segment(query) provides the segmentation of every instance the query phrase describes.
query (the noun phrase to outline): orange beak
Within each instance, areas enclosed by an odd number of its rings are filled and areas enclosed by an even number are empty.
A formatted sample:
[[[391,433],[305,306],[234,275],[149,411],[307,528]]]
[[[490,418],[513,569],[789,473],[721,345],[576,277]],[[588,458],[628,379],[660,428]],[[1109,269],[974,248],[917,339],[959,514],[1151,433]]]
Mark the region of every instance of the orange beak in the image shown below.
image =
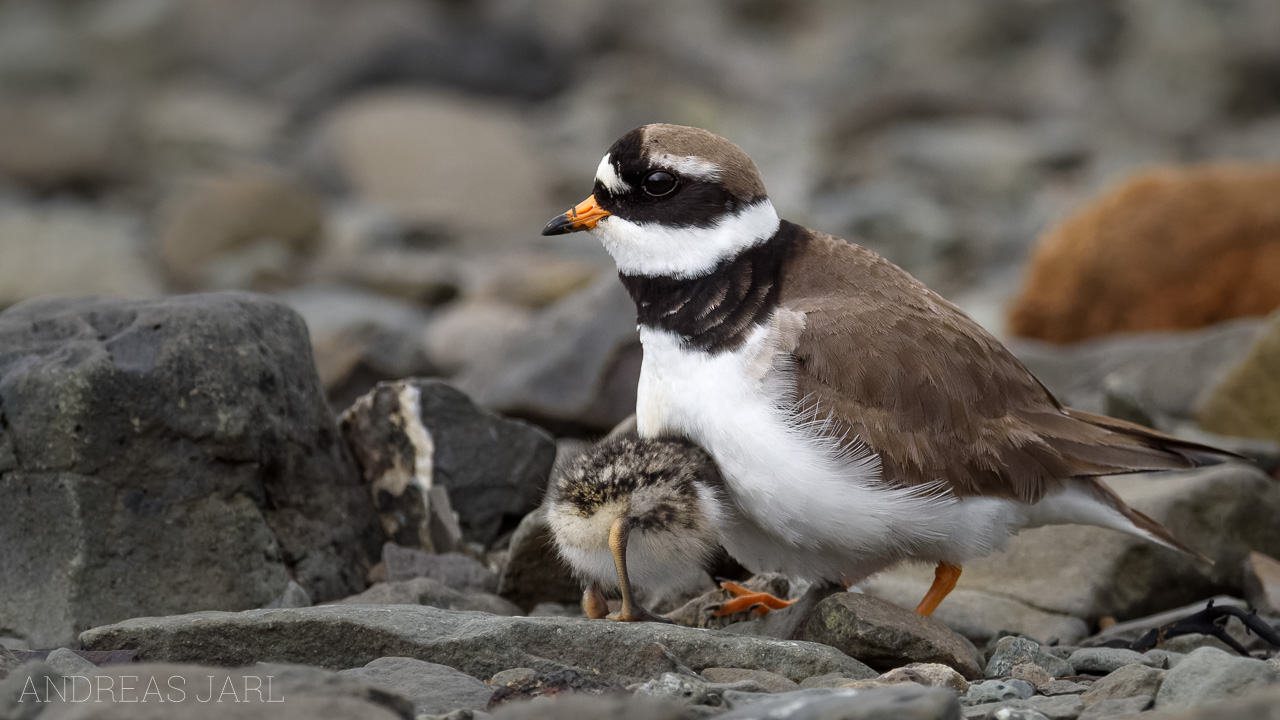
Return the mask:
[[[541,234],[545,236],[565,234],[594,228],[599,221],[609,216],[609,212],[600,207],[593,194],[564,214],[556,217],[544,228]]]

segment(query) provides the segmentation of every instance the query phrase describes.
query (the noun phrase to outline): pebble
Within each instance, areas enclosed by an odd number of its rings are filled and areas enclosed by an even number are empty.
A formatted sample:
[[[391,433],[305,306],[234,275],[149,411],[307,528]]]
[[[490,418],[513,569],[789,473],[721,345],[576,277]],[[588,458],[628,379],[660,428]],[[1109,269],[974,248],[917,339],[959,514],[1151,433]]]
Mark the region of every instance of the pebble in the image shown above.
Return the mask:
[[[971,684],[966,695],[966,702],[971,705],[977,705],[1008,700],[1028,698],[1035,694],[1035,688],[1031,683],[1021,680],[1011,679],[1009,680],[992,680]]]
[[[913,682],[928,687],[939,687],[951,689],[960,694],[967,692],[971,684],[957,671],[949,666],[937,663],[912,663],[902,667],[891,670],[881,675],[878,680],[884,683]]]
[[[1077,673],[1103,675],[1110,673],[1124,666],[1137,663],[1142,664],[1149,664],[1157,661],[1153,659],[1148,660],[1144,655],[1133,650],[1118,648],[1082,648],[1072,653],[1068,660]]]
[[[493,686],[500,687],[507,685],[513,682],[530,679],[537,675],[537,671],[531,668],[513,668],[498,672],[489,680],[489,684]]]
[[[50,653],[44,662],[64,676],[84,676],[92,674],[97,668],[93,663],[85,659],[66,648],[57,648]]]
[[[660,677],[642,684],[635,691],[635,695],[666,699],[685,705],[698,705],[706,702],[708,695],[708,683],[688,676],[671,673],[665,673]]]
[[[1161,642],[1161,649],[1174,653],[1189,654],[1200,648],[1214,648],[1233,655],[1235,651],[1219,639],[1210,635],[1192,633],[1190,634],[1177,636]]]
[[[1162,649],[1153,649],[1147,651],[1144,656],[1147,660],[1144,664],[1161,669],[1171,669],[1187,656],[1183,653],[1172,652]]]
[[[1048,672],[1039,666],[1031,663],[1021,663],[1013,667],[1010,672],[1010,676],[1016,679],[1025,680],[1038,688],[1052,681],[1052,677],[1048,673]]]
[[[711,667],[703,669],[700,673],[709,683],[734,685],[743,682],[749,682],[762,689],[763,692],[777,693],[800,689],[800,685],[794,681],[772,672],[752,669]]]
[[[1037,689],[1040,694],[1047,696],[1074,694],[1081,694],[1089,690],[1090,686],[1085,684],[1063,679],[1065,680],[1053,680],[1038,687]]]
[[[856,680],[858,678],[852,678],[840,673],[829,673],[803,679],[800,683],[800,689],[817,688],[832,688],[841,687]]]
[[[758,696],[741,705],[733,704],[729,713],[719,716],[720,720],[850,720],[857,718],[891,718],[895,720],[948,720],[958,715],[958,701],[952,692],[936,688],[924,688],[909,684],[900,684],[891,687],[875,689],[807,689],[774,695]]]
[[[1084,711],[1084,706],[1079,697],[1074,695],[1063,695],[1053,697],[1035,696],[1025,699],[1008,701],[991,705],[993,711],[984,716],[977,717],[997,718],[1010,717],[1000,715],[1006,710],[1029,710],[1039,713],[1049,720],[1074,720]]]
[[[1098,681],[1085,693],[1080,697],[1087,707],[1100,702],[1115,699],[1122,699],[1142,695],[1154,697],[1158,691],[1168,671],[1158,669],[1135,663],[1121,667]]]
[[[1047,652],[1037,643],[1031,640],[1014,636],[1000,638],[984,672],[987,678],[1009,677],[1014,666],[1025,663],[1030,663],[1040,667],[1053,677],[1073,676],[1075,672],[1070,662]]]
[[[1108,720],[1112,718],[1130,717],[1149,708],[1154,700],[1148,695],[1140,695],[1132,697],[1104,700],[1086,708],[1083,713],[1079,716],[1078,720]]]

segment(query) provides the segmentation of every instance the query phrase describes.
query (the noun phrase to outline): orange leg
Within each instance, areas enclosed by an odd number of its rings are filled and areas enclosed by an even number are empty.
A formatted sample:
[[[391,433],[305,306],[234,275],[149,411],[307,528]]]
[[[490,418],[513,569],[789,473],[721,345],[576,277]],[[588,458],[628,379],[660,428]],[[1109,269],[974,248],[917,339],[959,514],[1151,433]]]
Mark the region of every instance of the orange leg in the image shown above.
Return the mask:
[[[719,586],[735,597],[724,603],[712,614],[716,617],[722,617],[750,609],[756,614],[764,615],[774,610],[785,608],[794,604],[794,600],[784,600],[767,593],[760,593],[754,592],[730,581],[722,581]]]
[[[961,567],[939,562],[935,570],[935,578],[930,588],[916,609],[917,614],[928,616],[932,614],[943,600],[954,589],[962,571]]]

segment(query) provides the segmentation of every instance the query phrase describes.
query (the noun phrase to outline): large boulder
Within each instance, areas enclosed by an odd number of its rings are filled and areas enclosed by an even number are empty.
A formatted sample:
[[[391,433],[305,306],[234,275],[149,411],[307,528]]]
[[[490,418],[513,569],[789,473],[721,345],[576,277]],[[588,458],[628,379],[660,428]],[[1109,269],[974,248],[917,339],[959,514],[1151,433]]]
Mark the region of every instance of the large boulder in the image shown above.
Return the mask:
[[[513,529],[523,516],[536,508],[543,496],[556,452],[555,442],[548,434],[522,421],[503,418],[478,407],[466,395],[442,381],[413,379],[380,384],[343,413],[341,427],[372,490],[386,529],[402,544],[444,551],[432,538],[431,490],[444,488],[466,539],[489,544],[505,529]]]
[[[1210,431],[1222,434],[1256,438],[1280,442],[1280,312],[1271,316],[1254,344],[1240,362],[1228,372],[1222,380],[1207,391],[1198,413],[1200,424]]]
[[[6,518],[0,525],[0,625],[38,646],[64,644],[85,628],[139,615],[259,607],[282,594],[292,575],[317,601],[345,596],[363,588],[363,576],[380,543],[372,506],[325,402],[315,371],[305,325],[295,313],[268,298],[242,293],[218,293],[146,301],[62,299],[24,302],[0,314],[0,505]]]
[[[815,643],[782,641],[769,638],[712,632],[658,623],[629,623],[569,618],[498,617],[481,613],[452,611],[422,606],[353,605],[239,612],[205,612],[179,616],[135,619],[88,631],[79,638],[86,648],[134,648],[142,661],[196,662],[232,666],[264,661],[300,663],[332,668],[358,667],[389,654],[448,665],[476,678],[486,680],[502,670],[517,668],[551,671],[573,668],[603,681],[638,681],[672,671],[675,660],[696,671],[712,666],[768,670],[795,680],[836,672],[861,680],[878,674],[834,648]]]
[[[1026,283],[1010,314],[1010,329],[1016,335],[1063,343],[1111,333],[1197,328],[1241,316],[1264,315],[1280,306],[1280,171],[1278,165],[1225,165],[1151,171],[1136,177],[1045,235],[1032,257]]]

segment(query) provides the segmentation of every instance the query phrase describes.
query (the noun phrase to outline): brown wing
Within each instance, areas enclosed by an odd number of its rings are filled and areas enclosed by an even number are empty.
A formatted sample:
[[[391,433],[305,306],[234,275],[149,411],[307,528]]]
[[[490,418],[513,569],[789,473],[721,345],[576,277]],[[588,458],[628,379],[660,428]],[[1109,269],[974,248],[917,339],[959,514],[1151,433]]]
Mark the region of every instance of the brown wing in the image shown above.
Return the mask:
[[[804,314],[804,324],[793,351],[797,400],[808,410],[833,420],[825,431],[858,439],[880,455],[885,483],[912,486],[942,480],[957,497],[980,494],[1034,502],[1069,478],[1191,467],[1221,457],[1215,449],[1189,443],[1134,425],[1066,409],[1004,346],[960,310],[875,253],[842,240],[810,231],[801,231],[801,243],[789,262],[780,296],[781,307]]]

